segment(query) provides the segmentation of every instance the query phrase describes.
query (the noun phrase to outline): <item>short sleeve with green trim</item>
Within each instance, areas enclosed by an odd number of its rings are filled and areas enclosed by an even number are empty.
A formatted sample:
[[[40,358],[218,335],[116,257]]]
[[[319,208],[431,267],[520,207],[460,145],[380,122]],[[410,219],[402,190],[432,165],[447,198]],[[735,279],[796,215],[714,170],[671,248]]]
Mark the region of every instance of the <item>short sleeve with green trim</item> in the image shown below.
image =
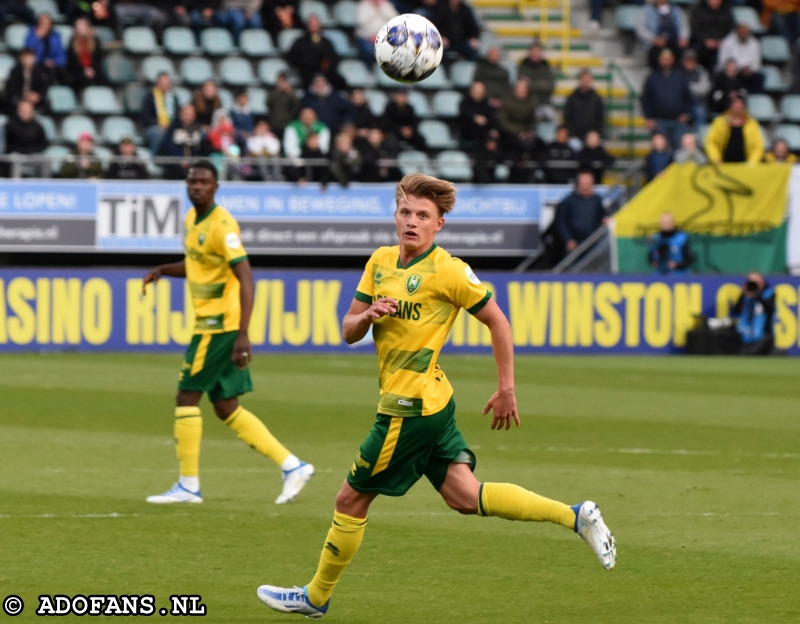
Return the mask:
[[[364,271],[354,294],[354,298],[364,303],[371,304],[374,300],[373,269],[372,271],[374,253],[367,263]]]
[[[479,312],[491,298],[492,294],[486,287],[482,285],[480,279],[476,276],[471,267],[458,258],[452,258],[452,264],[448,267],[447,276],[448,274],[446,293],[453,305],[463,308],[473,315]]]

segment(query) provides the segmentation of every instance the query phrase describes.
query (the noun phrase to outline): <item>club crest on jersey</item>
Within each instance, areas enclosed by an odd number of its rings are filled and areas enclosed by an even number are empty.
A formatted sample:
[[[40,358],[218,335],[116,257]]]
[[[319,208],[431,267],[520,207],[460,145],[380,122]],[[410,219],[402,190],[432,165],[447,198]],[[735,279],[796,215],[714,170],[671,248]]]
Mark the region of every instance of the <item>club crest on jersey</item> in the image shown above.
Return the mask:
[[[412,295],[419,290],[422,282],[422,276],[415,274],[411,274],[406,280],[405,287],[408,294]]]
[[[205,241],[205,234],[204,232],[200,232],[198,236],[198,241],[199,245],[203,245]]]

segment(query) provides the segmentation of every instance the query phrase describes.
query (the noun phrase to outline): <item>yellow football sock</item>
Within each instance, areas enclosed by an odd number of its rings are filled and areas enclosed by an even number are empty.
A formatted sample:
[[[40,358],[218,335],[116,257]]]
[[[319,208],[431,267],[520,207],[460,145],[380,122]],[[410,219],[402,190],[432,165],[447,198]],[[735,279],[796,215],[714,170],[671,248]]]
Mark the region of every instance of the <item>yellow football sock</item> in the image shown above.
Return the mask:
[[[263,423],[252,413],[240,406],[237,410],[232,413],[224,422],[237,433],[240,439],[260,453],[268,457],[280,466],[291,453],[274,437]]]
[[[316,606],[323,606],[328,602],[337,583],[360,546],[367,522],[367,518],[359,519],[335,511],[331,529],[329,529],[316,574],[307,587],[308,597],[312,604]]]
[[[574,530],[576,514],[570,507],[562,503],[543,497],[512,484],[485,483],[481,485],[479,500],[479,516],[493,516],[511,520],[549,522],[562,525]]]
[[[175,408],[175,430],[176,450],[180,465],[180,476],[187,477],[196,477],[199,473],[199,458],[202,433],[202,421],[200,408],[196,406]]]

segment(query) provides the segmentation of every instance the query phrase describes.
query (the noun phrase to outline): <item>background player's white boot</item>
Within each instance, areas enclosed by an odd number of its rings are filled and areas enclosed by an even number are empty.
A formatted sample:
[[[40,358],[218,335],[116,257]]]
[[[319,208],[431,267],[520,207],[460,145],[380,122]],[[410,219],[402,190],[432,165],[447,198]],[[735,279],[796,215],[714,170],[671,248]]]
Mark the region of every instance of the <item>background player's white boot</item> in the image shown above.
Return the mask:
[[[613,568],[617,558],[615,538],[604,522],[602,514],[597,504],[591,501],[587,501],[571,508],[576,511],[576,521],[575,530],[591,547],[605,569],[609,570]]]
[[[145,500],[149,503],[158,504],[185,503],[202,503],[203,501],[200,491],[193,492],[183,487],[180,483],[176,483],[172,488],[163,494],[150,496]]]
[[[284,483],[282,491],[274,503],[278,504],[285,504],[293,501],[307,483],[310,478],[314,476],[314,469],[313,465],[302,462],[298,467],[288,471],[283,471],[283,479]]]

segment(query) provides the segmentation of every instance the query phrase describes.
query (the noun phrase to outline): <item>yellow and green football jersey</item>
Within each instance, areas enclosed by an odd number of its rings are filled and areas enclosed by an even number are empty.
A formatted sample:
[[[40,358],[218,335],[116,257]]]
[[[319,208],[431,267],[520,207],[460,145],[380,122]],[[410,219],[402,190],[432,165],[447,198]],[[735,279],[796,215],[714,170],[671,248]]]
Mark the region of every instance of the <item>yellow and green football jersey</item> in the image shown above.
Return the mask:
[[[373,325],[373,337],[378,355],[380,392],[379,413],[397,417],[426,416],[437,413],[446,407],[453,393],[452,387],[436,361],[461,307],[474,314],[481,310],[493,294],[483,286],[468,265],[434,244],[429,250],[403,267],[400,262],[399,246],[378,248],[370,258],[355,294],[357,300],[369,303],[384,297],[391,297],[399,302],[396,313],[377,319]]]
[[[190,209],[185,220],[185,257],[186,275],[196,314],[195,333],[216,333],[240,330],[240,284],[232,270],[233,266],[248,257],[241,241],[238,223],[225,208],[216,205],[199,220],[194,208]]]

